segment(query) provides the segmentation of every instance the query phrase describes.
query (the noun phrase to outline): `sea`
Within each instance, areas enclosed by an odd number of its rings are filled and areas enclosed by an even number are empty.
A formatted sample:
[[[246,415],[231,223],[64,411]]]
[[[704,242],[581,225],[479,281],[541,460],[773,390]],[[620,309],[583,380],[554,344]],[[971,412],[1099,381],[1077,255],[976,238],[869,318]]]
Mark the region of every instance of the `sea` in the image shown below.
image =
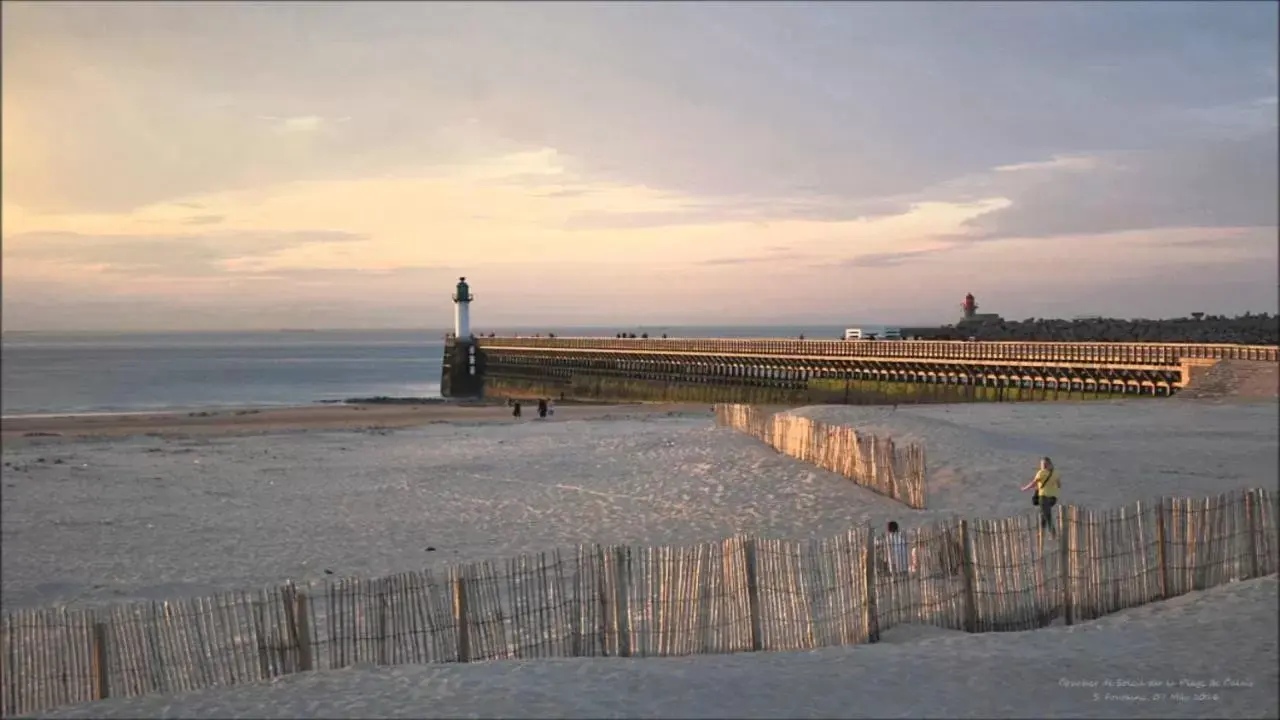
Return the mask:
[[[444,330],[318,330],[298,331],[158,333],[92,333],[4,332],[0,349],[0,412],[5,417],[196,410],[218,408],[294,407],[359,397],[439,397]],[[646,326],[625,328],[493,328],[497,334],[544,334],[613,337],[618,331],[684,337],[840,338],[844,329],[833,326]]]

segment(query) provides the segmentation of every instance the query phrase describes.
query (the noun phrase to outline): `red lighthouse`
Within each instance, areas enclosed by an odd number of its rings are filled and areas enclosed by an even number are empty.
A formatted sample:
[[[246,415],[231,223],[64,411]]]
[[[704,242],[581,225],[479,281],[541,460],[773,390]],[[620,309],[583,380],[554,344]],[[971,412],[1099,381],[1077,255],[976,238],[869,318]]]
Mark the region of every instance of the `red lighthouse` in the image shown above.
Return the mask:
[[[975,297],[971,294],[966,294],[964,302],[962,304],[963,317],[967,319],[972,319],[975,315],[978,307],[975,300]]]

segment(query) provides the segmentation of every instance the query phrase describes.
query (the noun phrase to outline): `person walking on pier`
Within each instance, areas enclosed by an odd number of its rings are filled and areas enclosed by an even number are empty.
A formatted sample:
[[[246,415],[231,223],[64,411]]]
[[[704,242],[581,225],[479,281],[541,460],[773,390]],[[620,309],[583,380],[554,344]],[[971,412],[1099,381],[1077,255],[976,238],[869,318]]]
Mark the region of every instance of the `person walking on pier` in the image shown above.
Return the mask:
[[[1040,462],[1040,469],[1029,483],[1020,489],[1024,492],[1034,487],[1033,504],[1038,505],[1041,511],[1041,529],[1047,528],[1051,535],[1056,535],[1056,529],[1053,519],[1053,509],[1057,502],[1061,485],[1059,475],[1049,457],[1043,457]]]

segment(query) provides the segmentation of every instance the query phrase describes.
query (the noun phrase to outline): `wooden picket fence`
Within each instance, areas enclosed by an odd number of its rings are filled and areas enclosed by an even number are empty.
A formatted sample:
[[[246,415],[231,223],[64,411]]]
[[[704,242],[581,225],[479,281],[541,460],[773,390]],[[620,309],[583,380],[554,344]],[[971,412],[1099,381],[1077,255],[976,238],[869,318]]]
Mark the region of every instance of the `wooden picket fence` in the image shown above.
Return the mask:
[[[7,718],[109,697],[178,692],[261,681],[296,672],[370,664],[443,663],[542,657],[638,657],[803,649],[874,642],[885,629],[912,622],[972,632],[1022,630],[1083,620],[1219,584],[1276,573],[1280,560],[1276,537],[1280,496],[1257,488],[1201,499],[1167,499],[1108,510],[1060,507],[1057,536],[1043,532],[1034,513],[1001,520],[951,520],[902,534],[902,552],[884,534],[863,529],[820,540],[796,541],[741,537],[689,547],[582,546],[574,552],[556,552],[368,580],[351,578],[206,597],[100,608],[19,610],[5,615],[0,630],[0,709]]]
[[[715,406],[716,423],[749,435],[769,445],[779,452],[839,474],[859,485],[916,509],[924,509],[926,505],[926,465],[924,448],[916,443],[897,447],[892,439],[858,431],[850,427],[830,424],[786,413],[771,413],[750,405],[722,404]]]

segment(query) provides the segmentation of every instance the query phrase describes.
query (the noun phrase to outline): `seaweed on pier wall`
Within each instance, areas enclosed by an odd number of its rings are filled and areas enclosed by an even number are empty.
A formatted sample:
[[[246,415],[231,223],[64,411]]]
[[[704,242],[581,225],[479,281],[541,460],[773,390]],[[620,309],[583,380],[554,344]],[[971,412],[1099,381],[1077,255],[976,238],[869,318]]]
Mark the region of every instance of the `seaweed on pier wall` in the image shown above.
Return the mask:
[[[543,397],[602,401],[635,402],[777,403],[804,402],[808,393],[803,389],[694,383],[575,374],[571,379],[535,379],[487,375],[483,380],[483,396],[494,398],[522,398]]]
[[[805,388],[770,387],[655,380],[576,374],[570,378],[531,378],[489,375],[483,378],[484,396],[496,398],[524,398],[543,397],[601,401],[638,402],[776,403],[839,404],[870,405],[987,402],[1108,400],[1126,396],[1113,393],[987,386],[935,384],[866,380],[811,379]]]
[[[1103,400],[1127,397],[1121,394],[1091,391],[1036,388],[900,382],[859,379],[811,379],[808,384],[812,401],[834,404],[914,404],[937,403]]]

